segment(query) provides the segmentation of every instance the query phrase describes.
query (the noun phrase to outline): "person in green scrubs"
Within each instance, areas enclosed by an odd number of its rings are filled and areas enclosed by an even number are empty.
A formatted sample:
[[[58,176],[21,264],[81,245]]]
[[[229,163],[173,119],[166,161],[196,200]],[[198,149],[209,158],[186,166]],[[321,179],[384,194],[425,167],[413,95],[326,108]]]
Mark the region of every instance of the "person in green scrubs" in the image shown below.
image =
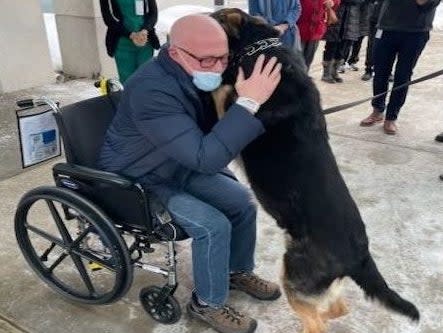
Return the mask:
[[[124,83],[127,79],[142,64],[152,57],[154,48],[158,49],[160,45],[154,29],[158,15],[156,0],[100,0],[102,14],[104,21],[108,28],[106,36],[106,44],[108,55],[115,58],[120,82]]]

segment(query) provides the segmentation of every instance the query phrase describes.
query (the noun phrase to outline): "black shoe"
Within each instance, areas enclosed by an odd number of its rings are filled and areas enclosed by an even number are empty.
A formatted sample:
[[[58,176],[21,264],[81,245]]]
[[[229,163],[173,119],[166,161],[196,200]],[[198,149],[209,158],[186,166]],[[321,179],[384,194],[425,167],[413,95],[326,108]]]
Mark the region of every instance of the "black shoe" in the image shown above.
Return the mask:
[[[366,81],[367,81],[371,80],[372,76],[372,72],[366,72],[362,75],[361,80]]]
[[[439,134],[435,137],[435,141],[439,142],[443,142],[443,132]]]

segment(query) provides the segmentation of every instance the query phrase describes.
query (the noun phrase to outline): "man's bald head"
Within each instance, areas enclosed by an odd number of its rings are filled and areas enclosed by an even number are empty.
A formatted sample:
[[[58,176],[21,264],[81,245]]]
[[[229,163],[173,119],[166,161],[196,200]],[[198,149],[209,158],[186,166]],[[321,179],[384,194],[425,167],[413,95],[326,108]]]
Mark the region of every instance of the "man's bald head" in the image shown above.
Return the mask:
[[[222,28],[215,19],[207,15],[199,14],[193,14],[182,17],[175,22],[171,28],[170,33],[170,46],[184,49],[199,57],[218,55],[228,52],[228,43],[226,34]]]

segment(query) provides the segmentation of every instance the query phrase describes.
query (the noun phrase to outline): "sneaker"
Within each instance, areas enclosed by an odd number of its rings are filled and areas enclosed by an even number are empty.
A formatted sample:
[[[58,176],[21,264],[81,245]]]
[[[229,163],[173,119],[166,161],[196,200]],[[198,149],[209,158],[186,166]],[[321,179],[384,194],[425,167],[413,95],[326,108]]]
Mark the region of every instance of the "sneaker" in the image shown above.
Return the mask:
[[[256,275],[252,273],[237,273],[231,274],[230,283],[230,288],[239,290],[245,292],[251,296],[256,298],[260,300],[274,300],[278,299],[281,295],[280,289],[278,285],[260,278]]]
[[[345,64],[342,64],[337,67],[337,72],[341,74],[344,74],[346,70],[346,68]]]
[[[355,65],[357,64],[351,63],[349,65],[350,70],[354,71],[358,71],[360,69]]]
[[[223,333],[251,333],[255,331],[257,327],[257,321],[242,314],[241,314],[230,307],[226,306],[219,308],[215,308],[208,306],[198,305],[194,298],[188,303],[187,308],[188,315],[193,318],[198,319],[205,322],[218,332]]]

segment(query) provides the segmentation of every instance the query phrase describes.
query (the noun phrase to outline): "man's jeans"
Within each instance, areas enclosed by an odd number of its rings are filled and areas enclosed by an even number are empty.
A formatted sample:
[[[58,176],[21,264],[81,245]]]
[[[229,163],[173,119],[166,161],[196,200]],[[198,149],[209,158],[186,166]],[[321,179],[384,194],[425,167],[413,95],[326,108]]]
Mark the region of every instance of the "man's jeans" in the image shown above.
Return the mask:
[[[412,75],[415,66],[429,38],[429,32],[411,32],[383,31],[381,38],[376,38],[374,43],[373,56],[375,74],[373,82],[373,92],[374,96],[384,92],[388,89],[388,82],[395,59],[397,58],[397,62],[394,77],[394,87],[399,86],[409,81]],[[400,110],[404,104],[407,96],[408,88],[406,87],[391,93],[386,112],[386,120],[396,120]],[[372,106],[380,112],[385,111],[385,105],[386,95],[372,100]]]
[[[231,178],[221,174],[213,175],[193,174],[186,182],[183,191],[172,195],[167,203],[167,208],[176,221],[187,233],[193,239],[192,246],[193,271],[196,293],[199,298],[210,305],[217,307],[225,304],[229,290],[229,272],[252,271],[254,267],[254,256],[256,236],[256,207],[247,188]]]

